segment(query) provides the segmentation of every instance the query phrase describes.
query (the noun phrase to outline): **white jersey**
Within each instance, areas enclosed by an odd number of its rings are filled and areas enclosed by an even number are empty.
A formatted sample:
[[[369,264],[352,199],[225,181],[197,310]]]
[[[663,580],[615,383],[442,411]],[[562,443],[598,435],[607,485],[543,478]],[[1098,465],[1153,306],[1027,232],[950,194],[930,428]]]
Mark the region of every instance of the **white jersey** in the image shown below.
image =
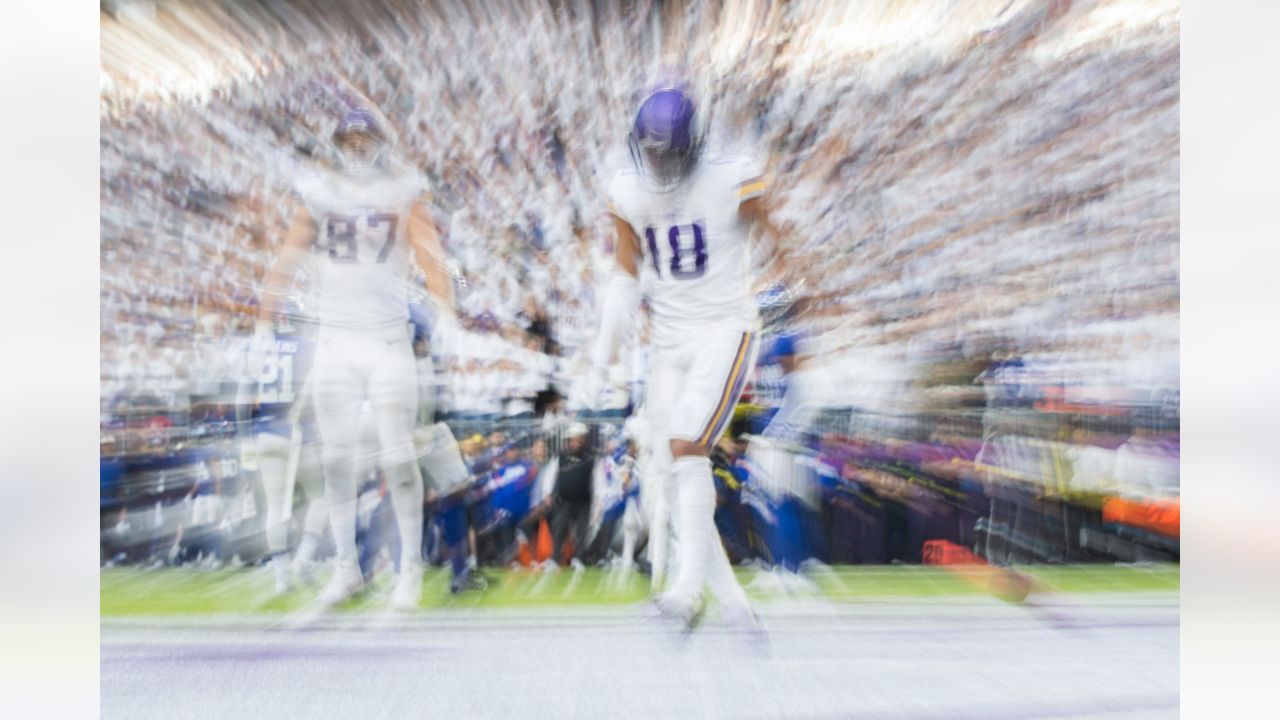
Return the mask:
[[[653,342],[658,346],[670,346],[711,329],[755,330],[759,322],[751,295],[750,248],[748,228],[739,213],[739,204],[764,192],[766,186],[759,163],[749,158],[739,158],[702,160],[683,186],[666,194],[652,190],[642,175],[633,169],[621,171],[609,186],[610,211],[630,224],[642,245],[641,287],[647,291],[653,314]]]
[[[299,180],[297,191],[317,226],[314,296],[317,318],[321,325],[357,329],[380,329],[405,324],[408,320],[409,290],[412,280],[412,256],[407,233],[412,207],[427,191],[426,179],[411,170],[386,170],[365,177],[329,172],[310,174]]]

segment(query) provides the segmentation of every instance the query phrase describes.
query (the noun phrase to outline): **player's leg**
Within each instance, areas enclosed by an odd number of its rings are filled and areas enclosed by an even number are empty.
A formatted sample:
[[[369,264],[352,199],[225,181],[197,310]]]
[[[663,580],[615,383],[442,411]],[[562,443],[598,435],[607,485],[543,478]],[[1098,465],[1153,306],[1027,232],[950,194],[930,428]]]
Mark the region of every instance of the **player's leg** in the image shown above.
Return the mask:
[[[698,606],[704,584],[708,583],[728,613],[746,605],[745,594],[737,583],[714,526],[715,492],[708,452],[728,425],[738,398],[755,363],[756,343],[752,333],[726,333],[702,339],[689,349],[692,354],[682,387],[669,424],[672,474],[676,487],[676,528],[680,539],[679,566],[675,580],[663,603],[673,615],[691,614]]]
[[[645,502],[652,502],[651,484],[647,476],[650,466],[648,448],[649,434],[645,432],[642,436],[638,434],[634,441],[639,448],[632,474],[634,487],[626,501],[623,517],[623,557],[622,568],[624,575],[633,569],[637,553],[642,550],[640,539],[647,534],[649,516]],[[642,407],[633,417],[641,417],[643,412]],[[642,421],[647,427],[647,420]]]
[[[549,528],[552,539],[552,555],[550,559],[554,565],[559,566],[563,559],[564,543],[568,535],[571,517],[571,512],[569,504],[558,498],[553,501],[549,521]]]
[[[455,592],[465,587],[468,571],[468,560],[466,510],[461,494],[466,488],[469,474],[454,435],[447,425],[442,422],[415,431],[419,461],[425,481],[429,481],[440,499],[437,511],[441,518],[440,526],[444,549],[442,553],[450,564]]]
[[[406,329],[398,329],[377,340],[376,348],[378,353],[368,387],[369,400],[373,408],[380,448],[380,463],[391,499],[400,537],[400,574],[392,599],[394,606],[407,608],[416,607],[421,596],[424,485],[417,461],[413,432],[417,409],[418,389],[416,364]]]
[[[305,581],[309,582],[311,570],[322,534],[328,521],[328,504],[324,491],[324,479],[318,443],[313,442],[304,434],[298,457],[297,484],[302,487],[307,499],[307,508],[304,518],[301,538],[293,563],[294,569]]]
[[[452,593],[456,594],[469,588],[469,582],[471,578],[470,569],[467,562],[468,554],[468,534],[467,511],[463,490],[442,496],[438,505],[438,515],[445,555],[451,567],[452,577],[450,588]]]
[[[675,490],[669,460],[660,466],[656,462],[653,481],[656,488],[650,525],[651,591],[657,592],[663,589],[673,562],[672,555],[672,507],[674,503]]]
[[[651,569],[651,590],[656,593],[662,589],[667,575],[671,552],[671,509],[674,499],[668,426],[681,385],[683,370],[675,353],[660,350],[655,353],[654,362],[646,388],[645,416],[648,423],[649,434],[645,441],[643,488],[648,487],[648,497],[643,504],[651,512],[649,554]]]
[[[425,428],[420,428],[415,434],[420,467],[423,472],[424,477],[439,494],[451,494],[466,484],[470,476],[453,433],[445,423],[441,422]]]
[[[786,509],[783,504],[787,489],[787,471],[791,456],[772,439],[757,436],[752,440],[747,451],[747,461],[752,481],[758,491],[756,498],[762,506],[758,510],[756,526],[768,555],[772,580],[780,584],[783,582],[781,575],[790,560],[785,531],[786,519]]]
[[[575,570],[582,570],[585,563],[591,561],[590,547],[592,539],[590,535],[590,503],[574,503],[571,522],[573,530],[574,550],[571,562]]]
[[[265,532],[270,565],[274,576],[276,593],[283,593],[289,590],[288,567],[288,526],[289,514],[287,504],[290,497],[288,471],[290,448],[290,439],[274,432],[263,432],[256,435],[256,449],[266,508]]]
[[[334,576],[321,594],[321,603],[328,604],[339,602],[357,591],[362,584],[356,548],[357,483],[356,455],[358,451],[360,413],[364,402],[364,378],[357,366],[360,349],[352,336],[322,336],[312,372],[315,378],[314,393],[317,425],[320,433],[324,486],[329,509],[329,520],[336,551]]]
[[[634,499],[627,499],[622,519],[623,533],[623,543],[620,566],[623,574],[630,573],[633,567],[637,541],[643,529],[643,520],[642,515]]]

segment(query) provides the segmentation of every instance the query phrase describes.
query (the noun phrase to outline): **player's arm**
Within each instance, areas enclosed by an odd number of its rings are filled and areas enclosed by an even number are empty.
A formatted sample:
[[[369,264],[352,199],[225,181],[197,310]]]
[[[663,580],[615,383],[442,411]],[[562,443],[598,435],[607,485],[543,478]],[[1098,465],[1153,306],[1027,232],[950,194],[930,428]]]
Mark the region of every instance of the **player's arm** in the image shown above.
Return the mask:
[[[447,261],[441,241],[426,201],[425,195],[412,208],[408,228],[408,238],[417,264],[425,273],[428,291],[437,303],[441,311],[453,315],[455,308],[455,298],[452,278],[448,270]]]
[[[317,226],[309,211],[300,204],[295,204],[291,224],[277,258],[268,274],[260,300],[257,318],[260,326],[264,323],[268,323],[280,308],[293,282],[296,272],[304,260],[311,244],[317,236]]]
[[[449,270],[445,253],[431,213],[428,206],[428,196],[423,194],[413,206],[409,220],[407,235],[415,261],[424,273],[427,287],[427,296],[435,307],[435,313],[431,341],[434,353],[444,357],[456,357],[460,337],[456,317],[456,301],[453,280]]]
[[[618,215],[614,215],[616,269],[612,274],[604,296],[601,329],[592,350],[591,360],[594,367],[601,368],[607,366],[614,352],[618,337],[624,337],[639,304],[638,280],[641,249],[639,240],[629,222]]]
[[[616,237],[615,250],[615,260],[619,268],[633,279],[638,279],[639,259],[641,255],[641,248],[639,239],[629,222],[614,214],[613,218]]]
[[[772,219],[764,196],[754,196],[739,204],[739,211],[751,228],[758,229],[767,243],[766,276],[772,281],[784,281],[788,277],[791,266],[786,249],[786,234]],[[783,355],[780,359],[780,364],[785,374],[790,374],[803,367],[810,358],[793,345],[790,352]]]
[[[257,404],[257,375],[262,369],[267,344],[271,335],[271,320],[280,311],[292,285],[298,269],[305,259],[311,244],[317,236],[317,225],[306,207],[296,201],[293,205],[291,222],[279,252],[267,275],[260,297],[254,335],[246,352],[236,399],[236,418],[239,430],[248,426],[250,404]]]
[[[739,212],[750,228],[758,230],[766,245],[765,277],[772,281],[778,281],[788,276],[789,266],[785,249],[785,234],[771,218],[764,196],[756,196],[743,201],[739,207]]]
[[[610,277],[603,298],[600,330],[589,352],[589,370],[583,378],[574,384],[570,400],[570,407],[593,409],[606,383],[607,368],[614,353],[619,338],[624,337],[636,312],[639,301],[638,275],[641,253],[639,240],[630,224],[611,203],[615,232],[615,268]]]

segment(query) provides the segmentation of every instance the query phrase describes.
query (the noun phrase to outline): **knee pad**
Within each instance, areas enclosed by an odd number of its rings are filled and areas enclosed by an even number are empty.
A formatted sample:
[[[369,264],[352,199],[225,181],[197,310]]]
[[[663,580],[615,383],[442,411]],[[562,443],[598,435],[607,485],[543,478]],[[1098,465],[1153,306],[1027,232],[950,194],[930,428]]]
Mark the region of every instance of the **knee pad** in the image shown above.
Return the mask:
[[[290,438],[274,433],[259,433],[255,438],[254,448],[258,458],[267,457],[275,457],[281,459],[287,458],[290,450]]]
[[[357,448],[356,443],[349,441],[332,441],[326,440],[321,444],[320,453],[323,465],[329,465],[335,462],[350,462],[354,463],[357,459],[355,456]]]
[[[406,442],[389,447],[382,451],[380,464],[384,470],[390,469],[413,464],[416,460],[412,443]]]

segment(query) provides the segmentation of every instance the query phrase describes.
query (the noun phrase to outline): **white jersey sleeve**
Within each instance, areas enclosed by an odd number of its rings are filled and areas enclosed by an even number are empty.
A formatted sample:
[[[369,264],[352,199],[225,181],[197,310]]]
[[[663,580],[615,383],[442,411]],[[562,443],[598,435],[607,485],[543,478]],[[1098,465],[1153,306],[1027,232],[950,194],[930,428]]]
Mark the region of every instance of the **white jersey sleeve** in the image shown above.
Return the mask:
[[[737,199],[740,204],[754,198],[762,196],[768,191],[769,184],[762,161],[757,157],[749,155],[743,155],[726,162],[729,167],[725,170],[733,179],[735,184]]]

